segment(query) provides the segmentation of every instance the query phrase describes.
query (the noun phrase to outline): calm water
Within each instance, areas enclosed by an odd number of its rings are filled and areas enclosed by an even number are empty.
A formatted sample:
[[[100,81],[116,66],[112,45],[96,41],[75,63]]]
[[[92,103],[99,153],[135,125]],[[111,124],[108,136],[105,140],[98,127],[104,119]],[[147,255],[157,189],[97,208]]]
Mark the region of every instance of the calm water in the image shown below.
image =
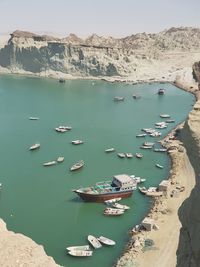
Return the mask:
[[[5,76],[0,76],[0,144],[1,150],[0,171],[0,181],[3,185],[3,189],[0,195],[0,215],[7,223],[8,228],[17,232],[23,233],[44,246],[47,254],[53,256],[56,262],[64,266],[76,267],[83,266],[110,267],[121,253],[128,238],[128,231],[144,217],[150,206],[150,200],[136,191],[131,198],[121,201],[132,208],[120,217],[107,217],[103,215],[104,204],[88,203],[83,202],[70,190],[82,186],[87,186],[106,179],[110,179],[113,175],[125,173],[138,175],[147,179],[145,185],[150,186],[156,185],[169,174],[170,161],[167,155],[143,150],[144,158],[140,160],[136,159],[119,159],[115,153],[107,154],[103,151],[110,147],[115,147],[118,152],[140,152],[139,148],[144,139],[135,138],[136,134],[141,133],[140,129],[146,127],[152,127],[155,122],[161,121],[158,114],[167,113],[176,120],[176,124],[184,120],[191,109],[194,101],[193,96],[169,84],[137,85],[111,84],[99,81],[92,85],[92,81],[69,81],[64,84],[60,84],[56,81],[43,79]],[[117,245],[111,248],[105,247],[94,252],[93,257],[80,259],[67,256],[65,250],[67,246],[88,244],[85,237],[89,234],[106,236],[116,241]],[[43,162],[55,160],[59,155],[63,155],[65,159],[64,163],[47,168],[42,167]],[[71,173],[68,167],[81,159],[85,160],[85,165],[83,169],[77,172]],[[71,131],[63,134],[56,133],[53,128],[60,125],[69,125],[73,127]],[[37,151],[32,152],[28,150],[29,146],[36,142],[40,142],[41,148]],[[85,141],[84,145],[74,146],[69,142],[76,139],[80,139]],[[159,96],[155,93],[161,86],[166,88],[166,96]],[[125,96],[125,101],[118,103],[113,101],[113,96]],[[143,97],[139,100],[134,100],[131,95],[138,93]],[[28,116],[39,116],[39,121],[29,121]],[[176,125],[171,123],[168,128],[161,131],[165,134]],[[165,166],[163,170],[155,168],[155,162]],[[150,137],[145,140],[160,140]]]

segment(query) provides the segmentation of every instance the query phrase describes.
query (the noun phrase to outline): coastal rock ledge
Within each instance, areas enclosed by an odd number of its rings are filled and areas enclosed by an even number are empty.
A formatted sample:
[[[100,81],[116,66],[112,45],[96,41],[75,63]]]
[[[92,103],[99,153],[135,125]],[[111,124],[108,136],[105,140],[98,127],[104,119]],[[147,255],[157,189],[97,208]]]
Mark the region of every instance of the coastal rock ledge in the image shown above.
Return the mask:
[[[52,257],[47,256],[42,246],[37,244],[29,238],[21,234],[17,234],[11,231],[7,231],[6,225],[4,221],[0,219],[0,266],[5,267],[60,267],[55,262]]]

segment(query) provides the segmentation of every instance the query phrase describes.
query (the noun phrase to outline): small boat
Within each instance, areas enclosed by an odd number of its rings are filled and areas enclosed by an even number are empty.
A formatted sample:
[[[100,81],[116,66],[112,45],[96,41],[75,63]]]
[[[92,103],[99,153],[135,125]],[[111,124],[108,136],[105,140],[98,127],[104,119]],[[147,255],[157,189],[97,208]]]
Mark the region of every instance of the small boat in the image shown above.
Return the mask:
[[[138,187],[139,191],[144,194],[155,192],[157,192],[157,187],[149,187],[148,189],[145,187]]]
[[[73,165],[70,169],[72,171],[77,170],[84,166],[84,161],[82,160]]]
[[[2,183],[0,183],[0,190],[2,187]]]
[[[51,166],[56,164],[58,162],[54,161],[49,161],[51,162],[47,162],[42,165],[46,167],[47,166]]]
[[[114,208],[125,210],[127,210],[131,208],[129,206],[120,204],[116,202],[117,203],[113,203],[112,206]]]
[[[36,143],[32,145],[29,149],[29,150],[33,150],[38,149],[40,148],[40,144],[38,143]]]
[[[109,148],[105,150],[106,153],[113,152],[116,150],[113,148]]]
[[[141,96],[133,94],[132,97],[135,99],[140,99],[141,97]]]
[[[146,179],[139,177],[134,176],[136,175],[130,175],[130,176],[136,184],[145,182],[146,180]]]
[[[148,135],[145,133],[141,134],[136,135],[136,137],[144,137]]]
[[[174,123],[176,121],[173,119],[169,119],[164,122],[168,123]]]
[[[127,153],[125,154],[127,158],[133,158],[133,157],[132,153]]]
[[[124,214],[124,209],[111,208],[107,208],[105,209],[103,214],[107,216],[118,216]]]
[[[165,124],[161,125],[156,125],[155,128],[158,129],[163,129],[167,128],[167,125]]]
[[[170,118],[170,115],[168,114],[160,114],[160,117],[163,118]]]
[[[66,248],[66,250],[70,251],[71,250],[79,250],[83,251],[90,250],[90,246],[88,245],[84,245],[82,246],[71,246]]]
[[[59,132],[60,133],[64,133],[68,131],[67,129],[63,129],[58,127],[56,129],[55,127],[55,131]]]
[[[57,158],[57,162],[60,163],[64,161],[64,157],[60,156]]]
[[[123,97],[116,96],[115,98],[114,96],[114,101],[124,101],[125,98]]]
[[[37,117],[29,117],[29,120],[39,120],[39,118]]]
[[[75,140],[70,142],[75,145],[83,144],[83,141],[79,140]]]
[[[160,88],[157,93],[159,94],[157,95],[164,95],[165,93],[165,89]]]
[[[89,236],[87,238],[89,242],[95,249],[103,247],[102,246],[100,242],[99,242],[97,238],[91,235],[87,235]]]
[[[154,144],[154,142],[145,142],[144,141],[143,146],[153,146]]]
[[[154,137],[158,137],[162,135],[162,133],[158,131],[156,131],[150,134],[149,135],[149,136]]]
[[[163,169],[163,166],[159,164],[154,165],[158,168]]]
[[[117,155],[119,156],[117,157],[124,158],[127,156],[123,153],[118,153]]]
[[[60,126],[57,128],[67,130],[71,130],[73,128],[70,126]]]
[[[139,147],[142,149],[152,149],[152,146],[145,146],[143,145]]]
[[[115,198],[107,200],[106,199],[105,204],[112,204],[117,202],[121,200],[121,198]]]
[[[97,238],[102,244],[112,246],[116,244],[116,242],[103,236],[101,236]]]
[[[93,251],[89,250],[71,250],[67,252],[69,253],[68,254],[72,256],[81,257],[93,256],[92,255]]]
[[[143,154],[141,153],[136,153],[135,156],[140,159],[143,158]]]
[[[155,148],[154,151],[157,152],[166,152],[168,150],[165,148]]]

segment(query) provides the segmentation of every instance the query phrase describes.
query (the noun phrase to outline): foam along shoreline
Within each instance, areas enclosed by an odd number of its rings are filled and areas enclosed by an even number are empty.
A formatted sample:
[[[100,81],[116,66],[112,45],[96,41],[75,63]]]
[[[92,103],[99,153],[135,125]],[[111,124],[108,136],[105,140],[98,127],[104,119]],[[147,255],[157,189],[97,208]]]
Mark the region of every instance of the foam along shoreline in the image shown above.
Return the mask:
[[[130,232],[130,239],[123,255],[116,263],[116,267],[125,267],[128,263],[130,266],[153,267],[176,267],[177,258],[176,254],[178,245],[181,223],[178,217],[178,210],[185,199],[189,197],[191,192],[195,185],[195,172],[189,160],[185,149],[179,140],[168,140],[175,130],[174,130],[166,136],[162,142],[167,148],[171,147],[175,149],[172,149],[169,154],[172,161],[172,167],[169,179],[171,185],[170,186],[169,193],[165,196],[158,198],[154,198],[154,203],[148,215],[148,217],[153,219],[158,228],[149,232],[143,230],[137,233]],[[178,87],[194,94],[197,100],[200,98],[197,85],[191,78],[184,76],[179,78],[174,82]],[[176,190],[176,188],[182,186],[186,187],[183,192],[179,192],[178,196],[171,196]],[[153,245],[149,247],[145,246],[145,240],[149,240],[147,239],[153,240]],[[177,126],[177,128],[185,127],[184,124]]]

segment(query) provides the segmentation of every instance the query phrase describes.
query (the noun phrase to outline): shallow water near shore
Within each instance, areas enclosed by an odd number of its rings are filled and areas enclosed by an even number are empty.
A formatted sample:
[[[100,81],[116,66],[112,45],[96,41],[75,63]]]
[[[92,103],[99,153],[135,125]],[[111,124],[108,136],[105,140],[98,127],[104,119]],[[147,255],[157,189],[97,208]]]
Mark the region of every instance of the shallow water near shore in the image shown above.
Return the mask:
[[[194,102],[194,97],[170,84],[147,84],[139,85],[111,84],[100,81],[68,81],[60,85],[56,80],[10,76],[0,76],[0,133],[1,153],[0,170],[1,168],[0,183],[4,184],[0,195],[0,217],[6,221],[8,229],[25,234],[38,243],[43,245],[47,254],[53,257],[57,263],[63,266],[77,267],[81,266],[86,267],[108,267],[112,266],[121,253],[129,237],[128,232],[134,225],[139,223],[148,211],[152,201],[135,190],[132,197],[120,202],[131,207],[123,216],[115,217],[107,217],[103,215],[104,204],[82,202],[71,190],[75,188],[92,185],[99,181],[110,180],[114,174],[134,174],[147,179],[144,186],[157,186],[161,180],[168,177],[170,168],[170,158],[164,153],[159,153],[139,149],[140,145],[145,141],[153,142],[162,139],[149,137],[145,138],[135,138],[137,134],[141,133],[141,128],[153,127],[154,123],[162,120],[158,114],[169,113],[176,123],[171,123],[166,130],[161,130],[164,136],[176,125],[184,120],[191,109]],[[115,240],[117,245],[113,247],[104,247],[94,251],[93,256],[89,258],[74,258],[66,254],[65,248],[69,246],[89,244],[86,239],[88,234],[97,236],[102,235]],[[117,152],[141,152],[144,156],[142,160],[136,158],[128,159],[118,159],[116,152],[108,154],[104,152],[105,148],[114,147]],[[65,162],[49,167],[42,167],[43,162],[55,160],[59,156],[65,156]],[[86,162],[82,170],[75,172],[69,172],[70,166],[82,159]],[[60,125],[67,125],[72,126],[72,130],[63,134],[55,133],[54,128]],[[29,146],[37,142],[41,143],[41,148],[37,151],[29,151]],[[78,139],[84,140],[84,145],[74,146],[69,142]],[[125,96],[125,102],[113,102],[114,96]],[[155,93],[162,87],[166,89],[166,93],[163,97]],[[36,122],[27,119],[31,116],[40,117]],[[132,94],[139,94],[141,99],[134,100]],[[164,169],[155,168],[156,163],[163,165]]]

